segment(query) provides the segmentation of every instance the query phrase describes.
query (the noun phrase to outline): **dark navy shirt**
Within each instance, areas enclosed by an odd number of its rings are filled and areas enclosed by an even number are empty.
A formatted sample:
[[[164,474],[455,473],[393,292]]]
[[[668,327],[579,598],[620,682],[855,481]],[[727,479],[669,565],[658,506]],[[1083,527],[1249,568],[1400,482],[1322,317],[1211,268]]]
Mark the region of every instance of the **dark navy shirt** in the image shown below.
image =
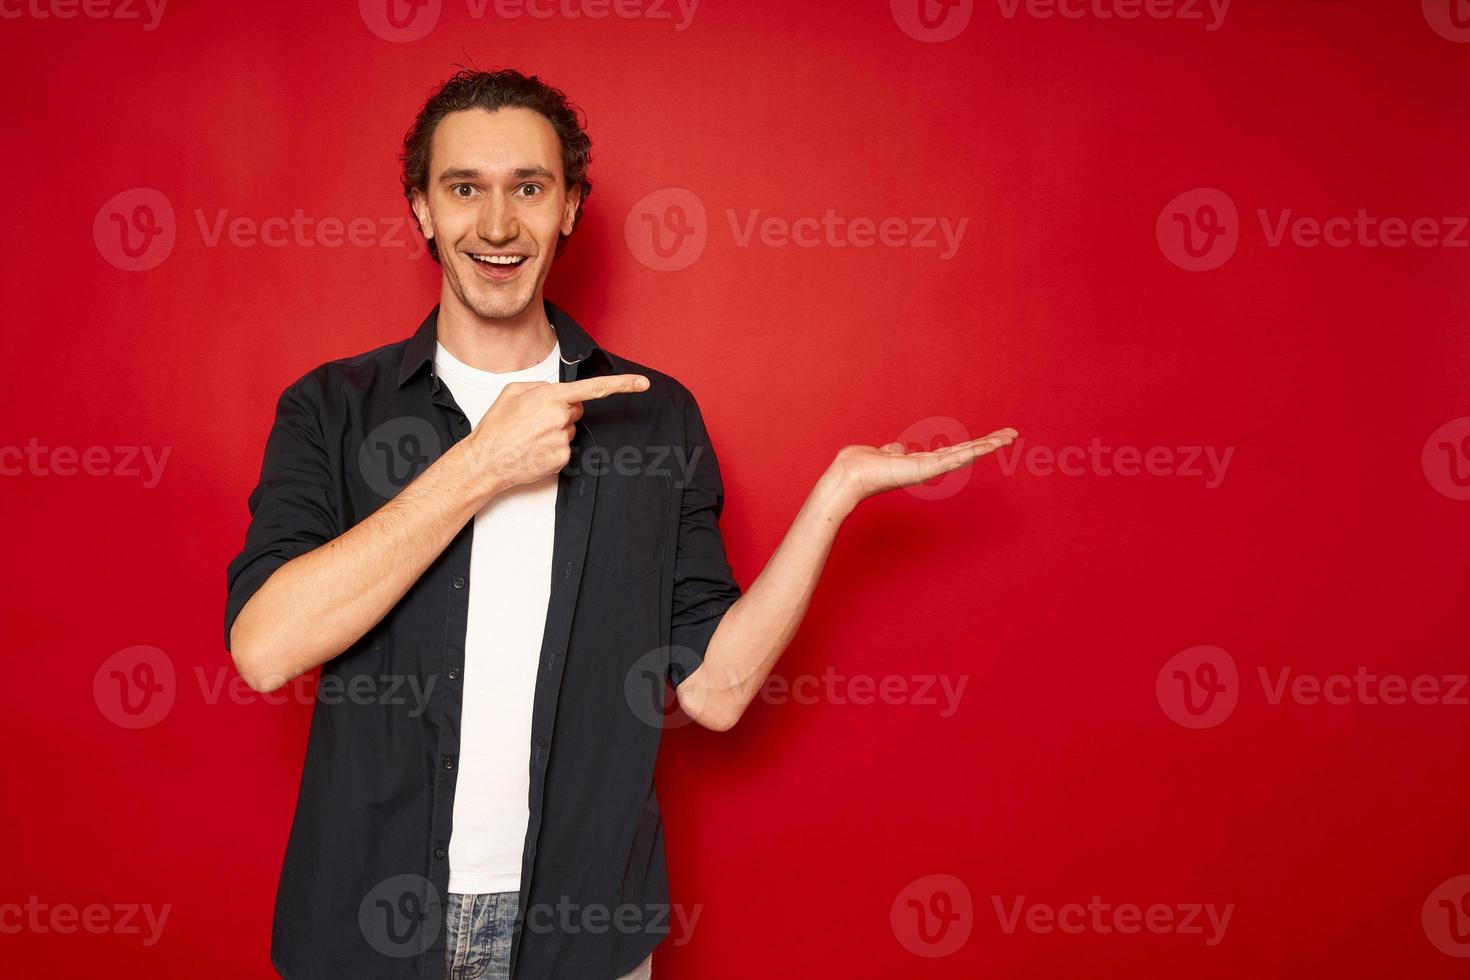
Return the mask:
[[[568,465],[558,475],[551,585],[533,704],[528,827],[511,967],[514,978],[612,978],[633,970],[669,932],[671,920],[660,812],[652,779],[668,690],[698,668],[722,615],[740,595],[718,527],[724,485],[696,399],[677,380],[601,348],[565,311],[544,303],[562,352],[561,381],[633,372],[650,378],[649,390],[585,402]],[[473,524],[471,520],[375,628],[321,668],[298,800],[277,892],[270,960],[287,978],[436,978],[443,973],[448,857],[459,751]],[[278,399],[242,551],[228,564],[225,638],[245,603],[278,567],[344,533],[374,512],[472,428],[434,369],[437,306],[409,339],[321,365],[291,384]]]

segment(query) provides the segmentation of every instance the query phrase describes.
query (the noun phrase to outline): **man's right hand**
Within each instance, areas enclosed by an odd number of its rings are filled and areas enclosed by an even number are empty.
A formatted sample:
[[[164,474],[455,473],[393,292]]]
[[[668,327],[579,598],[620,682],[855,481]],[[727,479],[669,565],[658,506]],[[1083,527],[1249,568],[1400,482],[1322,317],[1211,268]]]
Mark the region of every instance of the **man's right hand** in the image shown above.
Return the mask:
[[[520,484],[534,482],[565,467],[570,460],[576,421],[582,417],[584,401],[647,390],[650,381],[643,375],[623,374],[564,382],[513,382],[506,385],[482,420],[461,444],[479,483],[493,493]]]

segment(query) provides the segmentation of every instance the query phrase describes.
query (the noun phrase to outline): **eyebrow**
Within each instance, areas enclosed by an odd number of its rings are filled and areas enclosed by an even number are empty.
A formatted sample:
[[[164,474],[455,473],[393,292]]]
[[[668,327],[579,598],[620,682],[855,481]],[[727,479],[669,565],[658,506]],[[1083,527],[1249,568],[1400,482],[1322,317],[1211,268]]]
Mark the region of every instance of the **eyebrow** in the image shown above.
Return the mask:
[[[479,180],[485,176],[482,171],[472,168],[448,168],[439,175],[439,181],[464,180]],[[533,178],[554,179],[556,175],[544,167],[535,166],[516,168],[511,175],[516,180]]]

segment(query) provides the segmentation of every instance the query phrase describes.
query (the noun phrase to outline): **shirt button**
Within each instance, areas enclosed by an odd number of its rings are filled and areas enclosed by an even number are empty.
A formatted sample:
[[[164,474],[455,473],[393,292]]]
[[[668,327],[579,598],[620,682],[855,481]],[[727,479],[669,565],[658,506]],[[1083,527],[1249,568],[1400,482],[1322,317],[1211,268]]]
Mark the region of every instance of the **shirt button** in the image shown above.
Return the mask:
[[[448,672],[448,676],[450,680],[457,680],[460,676],[460,670],[457,668],[450,668]]]
[[[455,765],[453,757],[449,756],[444,756],[442,762],[443,768],[447,771],[453,770]]]
[[[441,860],[445,858],[447,853],[445,848],[439,847],[434,852],[436,858]]]
[[[455,576],[453,579],[453,585],[456,590],[463,589],[465,584],[465,579],[461,576]]]

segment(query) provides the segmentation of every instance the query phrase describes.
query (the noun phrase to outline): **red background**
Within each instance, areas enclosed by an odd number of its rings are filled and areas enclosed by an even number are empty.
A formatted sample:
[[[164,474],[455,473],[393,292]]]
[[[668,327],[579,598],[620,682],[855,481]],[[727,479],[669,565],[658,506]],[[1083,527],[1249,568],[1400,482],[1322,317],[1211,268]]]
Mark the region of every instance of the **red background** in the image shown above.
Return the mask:
[[[0,956],[12,976],[265,977],[273,896],[295,799],[310,707],[208,695],[230,667],[221,641],[225,564],[239,547],[276,395],[315,364],[407,337],[437,296],[437,268],[402,247],[208,246],[196,216],[401,219],[397,144],[422,99],[458,63],[540,72],[584,108],[594,142],[594,195],[546,291],[609,348],[674,374],[697,394],[719,451],[729,496],[723,526],[737,577],[752,581],[830,456],[845,442],[878,444],[927,419],[954,418],[975,435],[1013,424],[1032,446],[1234,447],[1225,479],[1004,471],[992,456],[959,491],[930,501],[900,491],[865,503],[842,530],[808,617],[777,674],[969,678],[955,714],[922,704],[760,703],[727,735],[685,728],[667,734],[659,771],[674,901],[702,910],[690,942],[659,947],[655,977],[1447,976],[1466,968],[1429,941],[1420,910],[1436,886],[1470,870],[1470,708],[1446,704],[1271,704],[1257,673],[1452,675],[1466,670],[1467,503],[1440,492],[1420,462],[1430,434],[1467,411],[1466,248],[1270,245],[1256,215],[1441,217],[1470,215],[1465,99],[1470,47],[1438,35],[1417,2],[1235,2],[1218,31],[1178,19],[1040,18],[982,1],[959,36],[938,44],[911,39],[882,0],[846,5],[705,0],[682,32],[669,19],[473,17],[454,0],[425,39],[395,44],[370,32],[355,4],[172,2],[154,31],[120,19],[4,19],[8,217],[1,227],[7,369],[0,444],[169,448],[163,477],[6,475],[4,790],[0,903],[171,905],[161,942],[146,948],[135,934],[0,933]],[[1199,935],[1005,932],[993,904],[1088,902],[1235,905],[1222,943]],[[957,255],[926,248],[738,245],[726,215],[819,216],[969,219]],[[1221,725],[1196,731],[1169,720],[1154,689],[1168,658],[1200,643],[1221,646],[1239,667],[1238,706]],[[662,273],[640,263],[623,236],[630,207],[661,187],[689,188],[707,209],[708,246],[693,265]],[[1239,251],[1212,272],[1177,268],[1154,237],[1164,205],[1192,188],[1220,188],[1239,207]],[[91,692],[106,658],[139,643],[160,648],[178,673],[175,705],[160,723],[135,732],[112,723]],[[156,188],[174,207],[178,241],[149,271],[122,271],[100,251],[93,220],[115,193]],[[966,882],[974,931],[952,956],[916,956],[889,925],[902,889],[930,873]]]

